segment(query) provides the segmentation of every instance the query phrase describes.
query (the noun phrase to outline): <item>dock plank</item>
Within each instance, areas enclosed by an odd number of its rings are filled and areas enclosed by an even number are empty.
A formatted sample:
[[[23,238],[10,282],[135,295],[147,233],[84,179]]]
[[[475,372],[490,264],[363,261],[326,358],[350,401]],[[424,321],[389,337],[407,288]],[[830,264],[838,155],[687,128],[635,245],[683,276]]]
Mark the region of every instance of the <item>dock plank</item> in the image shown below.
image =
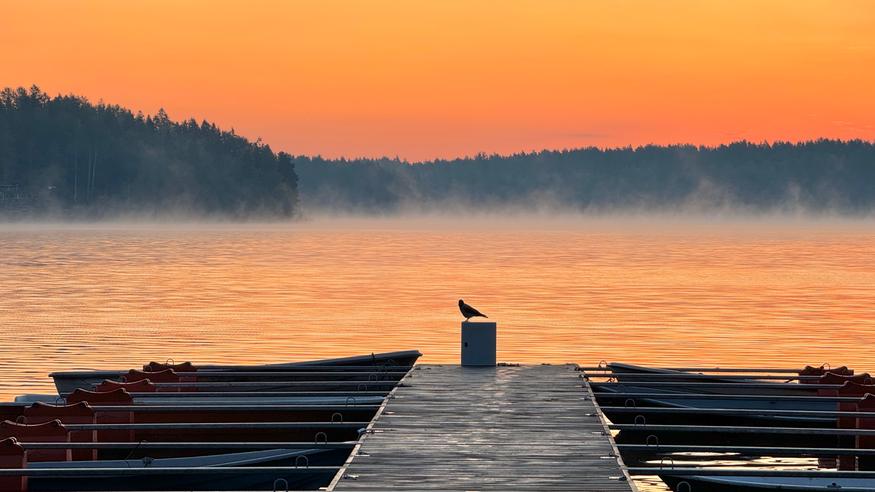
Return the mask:
[[[339,491],[433,490],[452,491],[530,491],[627,492],[636,490],[625,471],[601,419],[574,365],[541,365],[487,368],[464,368],[453,365],[419,365],[402,380],[403,385],[396,388],[349,461],[329,489]]]

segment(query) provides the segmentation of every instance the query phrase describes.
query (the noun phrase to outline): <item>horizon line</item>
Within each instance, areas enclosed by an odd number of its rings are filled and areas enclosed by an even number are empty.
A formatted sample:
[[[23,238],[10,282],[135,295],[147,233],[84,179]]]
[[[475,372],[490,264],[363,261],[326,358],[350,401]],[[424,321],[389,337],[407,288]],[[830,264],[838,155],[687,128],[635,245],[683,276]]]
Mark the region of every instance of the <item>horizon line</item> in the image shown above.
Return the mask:
[[[747,139],[733,140],[718,144],[700,144],[679,142],[666,144],[651,143],[645,144],[629,144],[621,146],[600,146],[594,145],[578,147],[552,148],[543,148],[539,150],[523,150],[511,153],[496,152],[492,153],[481,152],[453,157],[436,157],[428,159],[407,159],[396,155],[392,157],[385,155],[377,157],[371,156],[349,156],[327,157],[320,154],[296,154],[283,150],[275,152],[288,154],[292,158],[307,158],[311,160],[319,159],[325,161],[391,161],[413,165],[470,160],[521,157],[549,153],[567,153],[596,150],[601,152],[624,151],[637,151],[650,148],[694,148],[698,150],[715,150],[720,148],[743,144],[757,146],[766,146],[771,147],[783,145],[797,146],[821,143],[833,143],[844,144],[859,143],[871,145],[875,145],[875,135],[872,139],[856,138],[847,139],[827,137],[820,137],[794,140],[768,139],[757,141]],[[258,136],[256,140],[262,139]]]
[[[482,151],[472,154],[464,154],[451,157],[434,157],[426,159],[414,159],[402,158],[397,154],[393,157],[388,155],[376,156],[349,156],[325,157],[321,154],[297,154],[284,150],[276,150],[260,136],[251,137],[237,133],[233,124],[226,130],[215,122],[201,117],[200,124],[208,123],[216,126],[220,131],[232,133],[254,144],[267,146],[276,154],[284,153],[294,158],[320,159],[326,161],[394,161],[411,165],[461,161],[529,156],[547,153],[565,153],[597,150],[602,152],[621,151],[636,151],[649,148],[695,148],[699,150],[711,150],[741,144],[747,144],[759,146],[800,145],[827,142],[847,144],[856,143],[875,145],[875,134],[871,139],[857,138],[846,139],[820,136],[806,139],[764,139],[757,141],[744,138],[737,140],[732,140],[717,144],[697,144],[689,142],[678,142],[663,144],[654,143],[605,146],[591,145],[578,147],[546,148],[519,151],[508,153],[495,152],[489,153]],[[154,113],[145,112],[141,109],[136,109],[117,103],[106,102],[101,96],[95,103],[87,96],[69,92],[65,93],[58,91],[53,97],[38,85],[34,83],[29,86],[3,86],[0,90],[8,90],[12,91],[23,90],[30,94],[37,90],[47,97],[54,99],[68,97],[76,98],[94,107],[115,107],[129,112],[136,117],[154,118],[163,112],[171,123],[180,124],[190,121],[199,122],[194,116],[178,119],[170,118],[163,106]]]

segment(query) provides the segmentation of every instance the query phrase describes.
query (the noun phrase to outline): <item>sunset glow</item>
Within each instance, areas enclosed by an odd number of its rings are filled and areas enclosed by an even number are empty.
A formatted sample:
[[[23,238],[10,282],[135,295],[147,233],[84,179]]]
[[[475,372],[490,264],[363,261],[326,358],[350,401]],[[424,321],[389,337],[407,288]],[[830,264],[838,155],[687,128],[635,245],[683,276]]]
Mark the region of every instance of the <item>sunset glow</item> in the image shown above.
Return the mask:
[[[413,160],[497,152],[508,153],[549,148],[677,143],[714,144],[736,140],[802,140],[822,137],[874,139],[875,131],[875,9],[870,2],[663,1],[659,2],[493,1],[477,0],[426,2],[378,1],[225,2],[213,0],[198,2],[37,1],[5,2],[0,17],[0,86],[38,85],[51,94],[74,93],[153,114],[163,106],[173,119],[205,118],[253,139],[260,137],[278,151],[329,156],[397,156]]]

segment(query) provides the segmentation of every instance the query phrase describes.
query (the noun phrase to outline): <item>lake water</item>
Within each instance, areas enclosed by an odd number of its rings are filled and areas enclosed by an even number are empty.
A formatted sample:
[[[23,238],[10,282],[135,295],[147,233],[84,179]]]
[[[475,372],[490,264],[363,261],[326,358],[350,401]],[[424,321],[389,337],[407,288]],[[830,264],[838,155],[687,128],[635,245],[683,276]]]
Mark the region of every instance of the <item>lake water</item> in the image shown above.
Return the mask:
[[[425,354],[422,362],[455,362],[459,355],[457,298],[462,297],[500,323],[499,359],[504,361],[596,364],[601,359],[642,363],[728,365],[797,365],[827,362],[875,369],[875,262],[875,226],[867,222],[722,222],[625,219],[539,221],[481,220],[457,227],[452,220],[318,221],[289,226],[164,225],[0,226],[0,398],[20,392],[50,389],[47,372],[58,369],[133,366],[149,360],[192,360],[198,362],[270,362],[417,348]]]
[[[662,218],[541,219],[527,217],[497,219],[319,220],[293,225],[0,225],[0,398],[52,390],[49,371],[79,368],[127,368],[152,360],[241,363],[274,362],[417,348],[425,354],[423,362],[457,362],[459,357],[457,299],[462,297],[498,322],[500,361],[597,364],[601,360],[656,364],[801,366],[826,362],[875,371],[875,263],[875,226],[868,221],[790,220],[673,220]]]

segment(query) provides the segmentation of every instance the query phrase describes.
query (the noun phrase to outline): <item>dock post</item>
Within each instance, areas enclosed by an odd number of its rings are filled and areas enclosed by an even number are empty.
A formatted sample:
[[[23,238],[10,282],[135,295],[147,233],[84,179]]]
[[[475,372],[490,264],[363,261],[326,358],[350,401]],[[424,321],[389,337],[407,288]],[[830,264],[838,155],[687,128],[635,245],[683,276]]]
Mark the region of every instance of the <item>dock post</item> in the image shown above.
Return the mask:
[[[490,366],[494,367],[496,364],[496,353],[497,323],[493,322],[477,322],[463,321],[461,324],[461,366]]]

